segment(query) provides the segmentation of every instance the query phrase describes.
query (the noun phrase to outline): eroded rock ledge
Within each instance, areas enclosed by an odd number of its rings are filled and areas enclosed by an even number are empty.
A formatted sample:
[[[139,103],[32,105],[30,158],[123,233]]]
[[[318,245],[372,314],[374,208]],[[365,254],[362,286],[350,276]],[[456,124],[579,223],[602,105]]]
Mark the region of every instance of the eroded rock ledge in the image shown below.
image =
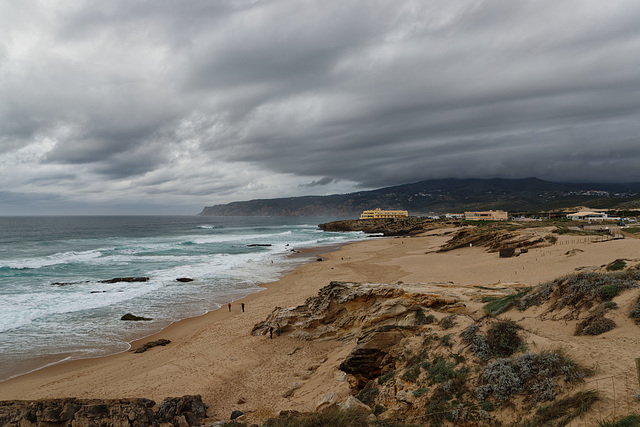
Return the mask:
[[[6,401],[0,402],[0,425],[10,427],[52,426],[67,427],[91,427],[95,426],[134,427],[159,426],[166,424],[177,426],[199,426],[206,415],[207,405],[202,402],[201,396],[197,395],[164,399],[156,411],[152,410],[156,403],[148,399],[125,399],[103,400],[69,398],[65,399],[49,399],[33,401]]]
[[[308,298],[303,305],[287,308],[276,307],[266,320],[255,325],[251,335],[267,335],[270,327],[275,328],[279,325],[281,332],[299,339],[316,339],[351,338],[359,335],[362,331],[379,326],[391,325],[408,327],[419,323],[418,319],[424,307],[434,308],[459,307],[460,295],[440,284],[388,284],[354,283],[334,281],[320,290],[318,296]]]

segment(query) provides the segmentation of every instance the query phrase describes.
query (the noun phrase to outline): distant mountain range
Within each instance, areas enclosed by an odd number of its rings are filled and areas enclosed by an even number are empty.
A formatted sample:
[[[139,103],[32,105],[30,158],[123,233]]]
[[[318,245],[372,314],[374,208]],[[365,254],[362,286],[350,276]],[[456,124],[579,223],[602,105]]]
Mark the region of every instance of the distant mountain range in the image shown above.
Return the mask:
[[[337,216],[350,217],[358,215],[364,210],[379,207],[385,209],[407,209],[411,215],[422,215],[433,213],[460,212],[474,210],[500,209],[511,212],[539,212],[581,205],[588,206],[594,209],[616,209],[623,210],[640,208],[640,183],[557,183],[534,178],[520,179],[446,179],[430,180],[374,190],[323,196],[309,196],[243,201],[205,207],[199,215],[206,216]]]

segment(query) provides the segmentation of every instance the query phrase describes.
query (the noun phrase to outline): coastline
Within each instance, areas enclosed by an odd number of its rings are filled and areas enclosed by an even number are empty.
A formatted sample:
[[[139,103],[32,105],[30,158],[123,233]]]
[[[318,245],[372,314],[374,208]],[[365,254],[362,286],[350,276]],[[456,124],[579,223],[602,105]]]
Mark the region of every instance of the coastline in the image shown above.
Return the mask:
[[[213,420],[227,419],[232,410],[240,409],[254,419],[263,419],[284,410],[313,411],[319,400],[329,391],[339,397],[350,394],[349,384],[339,375],[338,365],[356,344],[352,341],[305,341],[286,336],[251,336],[254,324],[265,320],[275,307],[290,307],[299,305],[333,280],[378,283],[428,283],[442,288],[487,286],[504,287],[531,286],[588,268],[595,268],[638,252],[640,240],[630,239],[602,243],[572,242],[573,236],[559,236],[557,244],[533,249],[519,257],[503,258],[480,247],[468,247],[441,253],[434,252],[450,238],[445,229],[437,229],[416,237],[368,240],[344,245],[336,251],[320,254],[322,262],[309,262],[286,274],[277,281],[264,284],[265,290],[234,301],[231,313],[224,307],[201,316],[176,322],[157,334],[132,342],[133,347],[161,338],[172,340],[171,344],[138,354],[129,351],[106,357],[73,361],[56,365],[0,383],[0,400],[74,397],[104,399],[143,397],[159,402],[166,397],[199,394],[209,407],[208,416]],[[618,349],[630,363],[608,363],[611,345],[629,335],[629,330],[621,328],[591,343],[588,353],[580,351],[587,338],[567,336],[566,324],[542,323],[534,318],[528,318],[523,322],[538,335],[531,336],[531,346],[545,348],[556,343],[565,346],[578,361],[590,366],[596,361],[600,364],[599,376],[612,375],[632,368],[632,355],[640,351],[640,343],[635,340]],[[482,316],[481,304],[468,300],[468,306]],[[240,302],[245,302],[245,313],[240,310]]]
[[[191,320],[196,327],[201,323],[192,321],[219,311],[227,311],[227,303],[235,304],[246,303],[245,299],[253,295],[262,293],[266,290],[269,284],[275,282],[259,283],[258,290],[249,293],[239,298],[224,302],[220,308],[167,323],[159,327],[157,331],[139,337],[127,342],[128,349],[111,351],[106,347],[103,354],[92,357],[75,357],[71,354],[38,356],[24,361],[5,379],[0,379],[0,386],[5,382],[49,368],[62,364],[69,364],[86,360],[94,360],[113,356],[133,350],[147,342],[159,339],[154,337],[163,335],[167,329],[175,327],[182,322],[189,324]],[[316,258],[325,253],[337,251],[343,246],[353,242],[333,243],[327,245],[306,247],[294,250],[284,258],[297,261],[289,265],[283,272],[282,277],[307,263],[316,262]]]

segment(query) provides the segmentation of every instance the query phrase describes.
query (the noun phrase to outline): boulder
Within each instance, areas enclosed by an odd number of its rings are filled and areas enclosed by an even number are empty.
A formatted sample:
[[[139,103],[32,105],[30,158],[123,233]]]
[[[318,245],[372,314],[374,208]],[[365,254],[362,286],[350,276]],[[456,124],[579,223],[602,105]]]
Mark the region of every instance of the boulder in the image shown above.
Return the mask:
[[[158,346],[164,346],[168,345],[171,341],[166,339],[161,339],[154,341],[145,343],[145,344],[137,348],[134,352],[135,353],[142,353],[146,351],[151,348]]]
[[[130,313],[126,313],[128,314],[123,315],[120,320],[127,321],[149,321],[153,320],[152,318],[148,318],[134,315]]]
[[[116,278],[105,280],[98,281],[98,283],[106,283],[110,284],[122,282],[146,282],[150,280],[150,278],[148,277],[120,277]]]
[[[343,400],[338,406],[343,410],[348,411],[356,411],[364,413],[368,413],[372,412],[371,408],[353,396],[349,396]]]
[[[194,279],[186,277],[182,277],[184,278],[177,278],[176,280],[177,282],[186,283],[194,281]]]
[[[233,410],[230,417],[231,420],[235,420],[240,417],[244,415],[244,414],[242,411],[238,410]]]
[[[177,424],[179,418],[183,416],[188,426],[197,426],[201,424],[203,418],[205,418],[208,407],[202,400],[201,395],[187,395],[182,397],[177,397],[165,398],[161,403],[158,409],[156,416],[159,422],[169,422]]]

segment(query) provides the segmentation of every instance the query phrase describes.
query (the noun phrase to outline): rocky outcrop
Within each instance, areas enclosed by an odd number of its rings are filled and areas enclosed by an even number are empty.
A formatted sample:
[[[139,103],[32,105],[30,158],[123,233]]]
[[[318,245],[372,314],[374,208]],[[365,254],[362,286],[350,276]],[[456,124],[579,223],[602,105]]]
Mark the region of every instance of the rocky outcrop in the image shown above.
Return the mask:
[[[165,346],[171,343],[171,341],[166,339],[159,339],[159,340],[148,342],[141,346],[137,348],[134,352],[135,353],[142,353],[154,347],[161,346]]]
[[[156,413],[152,408],[156,405],[154,401],[147,399],[127,399],[105,400],[79,399],[74,398],[30,401],[8,401],[0,402],[0,425],[10,427],[52,426],[61,427],[92,427],[96,426],[133,427],[159,426],[165,423],[176,426],[199,426],[206,415],[207,406],[203,403],[200,396],[185,396],[177,398],[166,398],[161,404]]]
[[[501,229],[489,229],[482,227],[466,227],[459,231],[447,242],[440,248],[439,252],[447,251],[464,247],[475,246],[480,246],[489,248],[489,252],[496,252],[503,248],[517,249],[522,248],[528,249],[549,244],[542,236],[534,233],[526,233]]]
[[[300,339],[346,338],[357,336],[363,331],[379,326],[410,326],[419,324],[423,309],[427,307],[440,308],[459,302],[459,296],[443,287],[436,285],[352,283],[333,281],[328,285],[320,290],[318,296],[308,298],[304,304],[296,307],[284,308],[276,307],[266,320],[255,325],[252,331],[252,335],[266,335],[271,327],[275,329],[279,324],[281,332]]]
[[[111,279],[98,281],[98,283],[105,283],[110,284],[124,282],[130,282],[128,283],[137,282],[146,282],[150,280],[150,278],[148,277],[116,277],[118,278],[113,278]]]
[[[395,359],[389,354],[389,350],[404,338],[413,335],[414,331],[398,327],[382,327],[367,332],[360,336],[357,342],[357,345],[340,365],[338,369],[350,375],[350,384],[353,389],[361,389],[371,380],[380,376],[386,370],[385,366],[391,366]]]
[[[349,220],[335,221],[318,225],[319,228],[324,231],[342,232],[349,231],[361,231],[365,233],[381,233],[385,236],[402,236],[418,234],[437,227],[436,223],[433,220],[413,217],[405,218],[390,218]]]

